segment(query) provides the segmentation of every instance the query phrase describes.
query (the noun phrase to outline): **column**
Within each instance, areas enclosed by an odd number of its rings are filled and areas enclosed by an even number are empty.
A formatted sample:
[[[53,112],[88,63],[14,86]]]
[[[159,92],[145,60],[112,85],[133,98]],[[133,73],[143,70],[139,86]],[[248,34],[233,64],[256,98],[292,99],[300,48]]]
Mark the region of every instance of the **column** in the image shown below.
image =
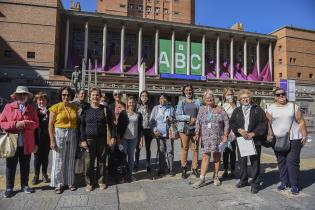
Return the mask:
[[[230,78],[233,79],[234,79],[234,39],[232,36],[230,43]]]
[[[67,69],[68,58],[69,42],[69,17],[66,22],[66,30],[65,45],[65,50],[64,65],[64,69]]]
[[[206,61],[205,56],[205,46],[206,48],[205,43],[205,34],[203,34],[202,41],[202,76],[205,76],[206,75],[205,70],[206,72],[205,67],[205,59]]]
[[[244,39],[244,51],[243,49],[244,53],[244,63],[243,61],[244,65],[244,74],[247,75],[247,41],[248,40]]]
[[[89,32],[88,26],[88,22],[86,22],[85,25],[85,32],[84,47],[84,61],[87,67],[88,61],[88,30]]]
[[[171,64],[171,74],[175,74],[175,32],[173,29],[172,33],[171,42],[172,47],[171,45],[172,49],[171,54],[172,59]]]
[[[140,72],[141,63],[142,57],[142,27],[139,28],[138,37],[138,72]]]
[[[261,41],[257,40],[256,53],[256,61],[258,74],[260,74],[260,42]]]
[[[191,73],[190,69],[191,67],[191,59],[190,55],[191,49],[190,51],[191,45],[191,37],[190,32],[188,32],[187,37],[187,73],[186,71],[187,75],[190,75]]]
[[[107,49],[106,51],[107,47],[107,25],[105,22],[103,29],[103,41],[102,56],[102,68],[105,68],[106,64],[107,65],[106,61],[107,53]]]
[[[216,47],[216,76],[218,80],[220,76],[220,38],[221,37],[217,36]]]
[[[269,45],[269,65],[270,67],[271,79],[273,75],[273,63],[272,48],[272,42],[270,42]]]
[[[155,74],[157,75],[159,71],[158,67],[159,69],[159,29],[156,29],[155,34],[155,65],[154,63],[155,67]]]
[[[124,48],[125,40],[125,27],[126,26],[122,25],[121,34],[121,42],[120,46],[121,44],[120,55],[120,69],[121,73],[123,73],[124,59],[124,53],[125,49],[124,51],[125,46]]]

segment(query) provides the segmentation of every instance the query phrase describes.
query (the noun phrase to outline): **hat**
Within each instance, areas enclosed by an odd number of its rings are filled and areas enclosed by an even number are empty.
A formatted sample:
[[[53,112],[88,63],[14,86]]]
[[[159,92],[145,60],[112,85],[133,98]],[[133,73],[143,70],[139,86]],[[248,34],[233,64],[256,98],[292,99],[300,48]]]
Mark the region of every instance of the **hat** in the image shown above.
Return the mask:
[[[33,96],[33,94],[29,91],[27,87],[23,86],[17,86],[16,91],[14,92],[10,95],[12,99],[15,99],[15,95],[18,94],[23,93],[27,93],[31,99]]]
[[[118,94],[116,95],[122,94],[122,91],[120,90],[114,90],[113,93],[113,95]]]
[[[73,67],[75,68],[73,69],[77,69],[81,67],[77,65]]]

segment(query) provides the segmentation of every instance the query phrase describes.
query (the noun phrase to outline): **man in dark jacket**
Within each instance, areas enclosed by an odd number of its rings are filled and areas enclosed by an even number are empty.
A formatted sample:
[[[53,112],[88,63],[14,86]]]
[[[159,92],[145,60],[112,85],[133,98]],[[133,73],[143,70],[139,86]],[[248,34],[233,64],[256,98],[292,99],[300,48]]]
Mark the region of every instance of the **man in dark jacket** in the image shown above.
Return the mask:
[[[257,153],[258,154],[250,156],[250,160],[252,168],[252,171],[251,192],[255,194],[259,191],[260,162],[261,148],[262,143],[266,137],[267,133],[267,122],[266,118],[265,113],[262,108],[253,103],[251,99],[253,94],[248,90],[244,89],[245,90],[240,90],[238,97],[240,101],[241,106],[235,109],[232,114],[230,121],[230,127],[237,137],[242,137],[247,140],[253,139]],[[248,185],[247,162],[247,157],[240,157],[240,182],[235,186],[239,189]]]

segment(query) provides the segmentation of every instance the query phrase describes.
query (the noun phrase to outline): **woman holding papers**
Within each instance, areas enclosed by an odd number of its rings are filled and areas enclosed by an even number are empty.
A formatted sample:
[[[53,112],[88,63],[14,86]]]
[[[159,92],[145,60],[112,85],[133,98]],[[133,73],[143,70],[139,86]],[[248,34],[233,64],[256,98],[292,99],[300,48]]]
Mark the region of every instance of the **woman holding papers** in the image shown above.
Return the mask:
[[[216,106],[213,92],[211,90],[207,90],[203,95],[203,99],[205,106],[200,107],[197,117],[196,126],[196,134],[194,138],[197,142],[197,140],[201,139],[202,162],[200,180],[193,184],[193,188],[198,188],[202,186],[205,182],[205,176],[207,171],[208,165],[210,159],[211,153],[213,153],[214,159],[214,173],[213,177],[214,185],[219,186],[221,183],[218,176],[220,165],[221,154],[219,148],[220,143],[226,143],[227,141],[229,126],[229,121],[228,116],[225,111],[221,108]]]
[[[291,185],[291,191],[293,195],[299,194],[298,181],[299,174],[300,152],[302,147],[306,142],[307,136],[307,132],[304,119],[300,110],[298,106],[292,103],[288,103],[286,92],[282,89],[276,88],[274,92],[275,98],[275,103],[270,105],[268,109],[266,114],[269,121],[272,127],[275,136],[280,137],[285,136],[287,132],[289,132],[290,148],[288,151],[278,152],[280,151],[275,151],[277,158],[280,177],[281,184],[277,187],[279,191],[284,190]]]
[[[246,89],[244,89],[239,91],[238,98],[242,106],[236,108],[233,112],[230,121],[230,125],[232,130],[237,137],[242,137],[246,140],[250,140],[254,143],[256,151],[256,155],[250,156],[250,160],[252,168],[252,181],[251,192],[255,194],[259,192],[260,158],[262,141],[266,138],[267,132],[267,122],[265,114],[262,108],[258,106],[252,102],[252,92]],[[247,157],[241,157],[240,162],[240,182],[235,186],[239,189],[248,185],[247,162]],[[242,154],[239,155],[242,156]]]

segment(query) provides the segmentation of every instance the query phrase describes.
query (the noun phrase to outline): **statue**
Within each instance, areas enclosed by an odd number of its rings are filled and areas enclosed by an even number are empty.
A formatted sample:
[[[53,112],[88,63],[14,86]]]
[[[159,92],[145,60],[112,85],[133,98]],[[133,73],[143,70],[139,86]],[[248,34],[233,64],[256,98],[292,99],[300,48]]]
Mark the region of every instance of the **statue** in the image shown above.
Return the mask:
[[[75,66],[74,68],[74,72],[72,73],[71,80],[71,85],[74,86],[76,93],[80,88],[81,90],[81,79],[82,81],[81,75],[81,71],[79,70],[79,66]]]

